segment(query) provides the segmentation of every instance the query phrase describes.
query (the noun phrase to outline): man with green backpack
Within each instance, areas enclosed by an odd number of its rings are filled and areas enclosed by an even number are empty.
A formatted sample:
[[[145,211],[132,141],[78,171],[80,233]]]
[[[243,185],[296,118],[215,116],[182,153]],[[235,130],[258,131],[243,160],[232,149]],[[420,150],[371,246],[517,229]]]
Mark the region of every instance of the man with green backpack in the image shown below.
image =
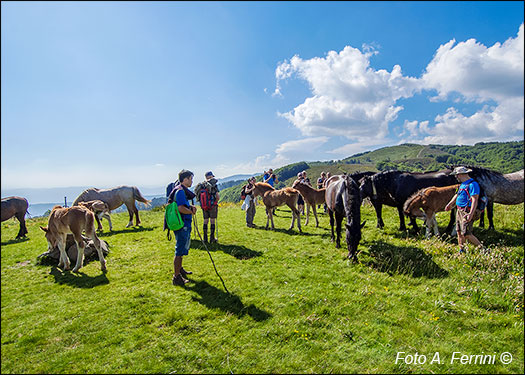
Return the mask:
[[[168,206],[175,201],[182,220],[184,224],[180,229],[174,231],[176,239],[176,244],[174,262],[174,273],[172,281],[173,285],[183,285],[189,281],[184,276],[193,273],[185,270],[182,266],[183,256],[188,255],[191,241],[191,233],[192,215],[196,213],[197,209],[194,205],[191,205],[189,201],[195,198],[195,194],[189,190],[193,182],[193,172],[182,169],[178,176],[180,184],[174,187],[168,198]]]

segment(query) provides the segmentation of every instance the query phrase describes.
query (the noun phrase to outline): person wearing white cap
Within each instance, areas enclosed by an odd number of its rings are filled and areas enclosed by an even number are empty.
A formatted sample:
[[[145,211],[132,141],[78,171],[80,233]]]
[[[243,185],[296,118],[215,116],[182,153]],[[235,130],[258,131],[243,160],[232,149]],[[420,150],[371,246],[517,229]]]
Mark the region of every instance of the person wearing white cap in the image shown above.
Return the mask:
[[[457,192],[446,206],[444,210],[449,211],[455,203],[457,207],[456,220],[456,227],[460,252],[461,253],[465,252],[465,244],[467,240],[474,245],[485,249],[479,240],[472,234],[473,225],[474,221],[480,218],[480,213],[477,209],[480,195],[480,188],[478,183],[468,175],[472,170],[460,165],[454,169],[451,175],[455,175],[459,182],[461,183]]]

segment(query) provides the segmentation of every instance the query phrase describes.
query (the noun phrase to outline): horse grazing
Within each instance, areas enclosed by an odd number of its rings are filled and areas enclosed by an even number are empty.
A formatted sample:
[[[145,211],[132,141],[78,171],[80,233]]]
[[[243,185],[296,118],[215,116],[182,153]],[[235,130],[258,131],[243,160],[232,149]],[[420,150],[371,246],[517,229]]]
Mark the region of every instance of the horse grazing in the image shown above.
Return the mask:
[[[266,229],[268,229],[269,223],[271,221],[272,230],[274,229],[273,212],[273,208],[286,204],[292,210],[292,221],[289,230],[291,230],[294,226],[295,219],[297,218],[297,226],[300,233],[301,231],[300,214],[296,207],[297,201],[299,196],[299,192],[293,188],[287,187],[277,190],[267,183],[261,182],[256,182],[254,185],[254,197],[261,196],[266,209],[267,219]]]
[[[109,206],[104,202],[100,200],[91,200],[93,201],[81,202],[78,203],[79,206],[83,206],[87,208],[95,214],[96,218],[98,218],[97,222],[98,226],[97,230],[102,230],[101,221],[102,217],[108,219],[110,231],[112,230],[112,222],[111,222]]]
[[[25,215],[27,212],[28,206],[28,202],[25,198],[16,196],[10,196],[12,197],[1,198],[1,222],[5,221],[13,217],[16,217],[20,224],[19,231],[16,237],[16,239],[23,237],[25,237],[28,232],[25,222]]]
[[[480,186],[487,196],[488,200],[487,209],[487,216],[489,223],[489,229],[494,229],[493,216],[493,204],[498,203],[506,205],[512,205],[519,204],[524,202],[524,169],[512,173],[504,174],[481,167],[465,166],[473,171],[468,173]],[[484,227],[484,217],[482,214],[480,221],[480,226]]]
[[[384,223],[382,219],[382,206],[383,204],[397,208],[399,216],[400,224],[399,230],[405,231],[406,229],[403,211],[403,206],[407,198],[422,188],[433,186],[448,186],[457,184],[456,176],[450,175],[451,169],[445,169],[445,170],[421,173],[396,171],[388,171],[377,173],[371,176],[366,176],[361,179],[360,188],[362,198],[369,197],[375,209],[377,218],[377,228],[384,228]],[[414,217],[410,217],[410,222],[414,230],[418,231],[418,226]],[[454,222],[453,213],[451,213],[450,221],[446,231],[451,231]]]
[[[350,176],[344,175],[337,175],[330,178],[326,187],[325,196],[327,206],[330,218],[331,232],[331,241],[334,241],[334,216],[335,214],[336,230],[337,234],[336,243],[336,248],[340,248],[341,226],[343,218],[346,217],[346,238],[348,250],[348,258],[357,263],[357,250],[361,237],[361,230],[365,223],[360,223],[360,207],[362,202],[358,185]]]
[[[308,225],[309,221],[309,217],[310,207],[312,208],[316,222],[316,226],[317,228],[319,225],[316,206],[325,203],[325,194],[326,188],[316,189],[303,182],[297,180],[293,182],[292,188],[293,188],[299,191],[299,192],[303,197],[306,204],[306,218],[305,225]]]
[[[133,216],[135,213],[136,221],[136,225],[140,225],[140,222],[138,210],[135,204],[135,199],[148,205],[152,202],[143,197],[137,187],[133,186],[120,186],[112,189],[101,189],[91,188],[84,191],[77,197],[73,203],[73,207],[77,205],[81,202],[85,202],[95,200],[100,200],[108,205],[110,211],[119,207],[123,204],[125,204],[127,208],[130,217],[129,222],[126,228],[132,226]],[[98,216],[95,216],[100,229],[102,227]]]
[[[100,241],[96,234],[94,225],[95,217],[94,213],[85,207],[79,206],[73,206],[69,208],[65,208],[60,206],[55,206],[50,214],[47,227],[39,227],[45,232],[45,236],[48,242],[48,252],[51,252],[55,247],[59,247],[60,257],[58,267],[63,267],[64,270],[69,270],[70,266],[70,261],[66,252],[66,241],[68,233],[72,233],[78,250],[77,261],[75,266],[72,272],[77,272],[82,267],[83,263],[85,244],[81,233],[85,231],[87,237],[92,239],[99,257],[102,271],[106,271],[106,264],[101,247]]]
[[[430,238],[432,230],[433,228],[435,236],[439,236],[439,231],[435,214],[438,212],[445,211],[445,208],[448,203],[456,193],[456,191],[460,184],[442,187],[430,187],[419,190],[407,199],[404,204],[403,209],[404,213],[408,216],[421,218],[425,221],[426,229],[426,238]]]

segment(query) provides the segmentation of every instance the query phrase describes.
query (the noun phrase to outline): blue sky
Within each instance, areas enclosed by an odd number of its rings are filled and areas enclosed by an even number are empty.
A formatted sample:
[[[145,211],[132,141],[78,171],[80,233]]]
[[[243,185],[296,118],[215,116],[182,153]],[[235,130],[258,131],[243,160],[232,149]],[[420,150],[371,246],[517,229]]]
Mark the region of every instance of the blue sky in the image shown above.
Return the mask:
[[[294,162],[339,159],[361,152],[402,143],[472,144],[483,141],[523,140],[523,13],[523,2],[1,2],[1,165],[2,189],[77,186],[111,187],[119,185],[165,186],[184,168],[196,172],[195,182],[201,181],[208,169],[220,178],[236,174],[258,173]]]

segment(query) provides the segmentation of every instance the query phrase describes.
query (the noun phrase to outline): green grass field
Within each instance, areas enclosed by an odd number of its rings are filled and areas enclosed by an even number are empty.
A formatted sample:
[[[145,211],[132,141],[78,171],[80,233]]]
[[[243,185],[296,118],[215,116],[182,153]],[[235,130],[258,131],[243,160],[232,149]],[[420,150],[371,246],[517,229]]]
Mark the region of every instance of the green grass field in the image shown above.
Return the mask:
[[[37,264],[37,256],[47,250],[47,244],[39,225],[46,225],[47,218],[28,219],[29,240],[14,241],[19,222],[11,220],[2,223],[1,263],[2,373],[485,373],[524,373],[524,338],[523,291],[524,259],[523,204],[515,206],[495,205],[495,232],[475,227],[475,233],[492,251],[485,255],[472,248],[464,255],[458,253],[455,239],[424,239],[424,235],[410,235],[398,232],[397,211],[389,207],[384,208],[385,230],[376,229],[375,213],[369,205],[362,206],[362,217],[367,220],[359,250],[360,264],[348,263],[343,233],[343,248],[337,250],[331,242],[328,215],[320,215],[320,227],[303,226],[303,234],[287,230],[292,216],[288,209],[280,208],[275,219],[276,231],[265,231],[266,218],[262,206],[258,206],[255,222],[259,228],[247,228],[239,204],[220,207],[218,227],[219,244],[211,247],[210,252],[230,294],[226,293],[201,242],[193,239],[189,255],[184,260],[185,268],[194,272],[185,288],[171,285],[174,241],[168,242],[162,229],[163,211],[140,211],[142,227],[126,228],[127,213],[112,215],[115,231],[100,235],[111,246],[107,261],[108,273],[102,274],[99,261],[91,261],[77,274],[62,271],[54,266]],[[447,223],[449,213],[440,213],[437,218],[442,232]],[[461,357],[486,355],[484,365],[478,359]],[[196,222],[202,232],[202,215],[199,210]],[[406,363],[418,353],[420,363]],[[507,359],[506,352],[513,356],[510,364],[501,363]]]

